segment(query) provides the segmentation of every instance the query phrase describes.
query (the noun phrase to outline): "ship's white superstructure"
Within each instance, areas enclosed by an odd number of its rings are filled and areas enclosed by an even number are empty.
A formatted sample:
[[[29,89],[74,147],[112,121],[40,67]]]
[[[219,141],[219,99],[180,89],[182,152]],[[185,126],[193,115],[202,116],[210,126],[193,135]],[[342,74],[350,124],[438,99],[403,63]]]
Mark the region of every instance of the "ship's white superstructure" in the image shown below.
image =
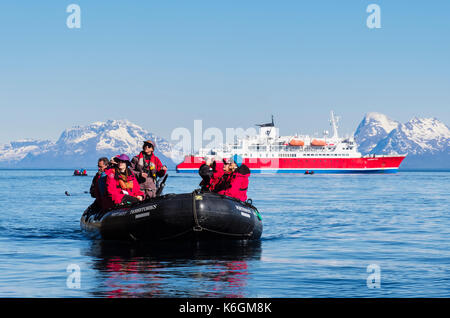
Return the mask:
[[[198,153],[198,156],[205,156],[209,155],[224,158],[229,158],[232,154],[237,154],[243,157],[250,158],[287,158],[320,157],[361,157],[361,155],[357,150],[357,146],[353,137],[340,138],[338,134],[338,119],[332,111],[331,116],[330,123],[332,127],[333,135],[329,136],[326,130],[322,138],[316,138],[306,135],[279,136],[279,128],[275,127],[272,115],[272,122],[270,123],[259,125],[259,134],[252,136],[247,136],[241,139],[237,139],[234,144],[225,144],[220,147],[212,149],[201,148]],[[296,140],[302,141],[304,146],[293,145]],[[313,145],[313,140],[319,141],[317,146]],[[322,147],[320,142],[325,143]]]

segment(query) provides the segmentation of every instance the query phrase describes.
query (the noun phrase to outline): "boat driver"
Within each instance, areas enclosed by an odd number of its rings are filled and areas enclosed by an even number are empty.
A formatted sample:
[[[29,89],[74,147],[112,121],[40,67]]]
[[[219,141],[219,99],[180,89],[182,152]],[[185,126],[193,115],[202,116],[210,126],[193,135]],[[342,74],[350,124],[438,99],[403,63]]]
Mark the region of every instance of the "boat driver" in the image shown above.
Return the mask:
[[[150,140],[146,140],[143,144],[143,150],[131,160],[131,164],[130,168],[135,175],[139,183],[141,191],[145,193],[145,199],[152,198],[156,196],[156,177],[162,177],[166,174],[167,168],[154,153],[156,146],[154,142]]]

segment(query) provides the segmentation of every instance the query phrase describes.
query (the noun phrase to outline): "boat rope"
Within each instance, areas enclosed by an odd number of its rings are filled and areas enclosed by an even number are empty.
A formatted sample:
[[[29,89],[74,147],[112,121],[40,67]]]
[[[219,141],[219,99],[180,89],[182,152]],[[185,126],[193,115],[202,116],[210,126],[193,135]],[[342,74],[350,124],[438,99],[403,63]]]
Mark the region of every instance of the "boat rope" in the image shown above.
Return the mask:
[[[190,232],[193,229],[189,228],[188,229],[182,232],[169,236],[165,237],[160,239],[161,241],[170,240],[180,236],[185,235],[185,234]]]
[[[214,233],[226,236],[234,236],[232,237],[246,236],[251,237],[253,235],[253,231],[252,231],[248,233],[241,233],[243,234],[235,233],[227,233],[214,230],[208,229],[203,227],[202,230],[208,231]]]

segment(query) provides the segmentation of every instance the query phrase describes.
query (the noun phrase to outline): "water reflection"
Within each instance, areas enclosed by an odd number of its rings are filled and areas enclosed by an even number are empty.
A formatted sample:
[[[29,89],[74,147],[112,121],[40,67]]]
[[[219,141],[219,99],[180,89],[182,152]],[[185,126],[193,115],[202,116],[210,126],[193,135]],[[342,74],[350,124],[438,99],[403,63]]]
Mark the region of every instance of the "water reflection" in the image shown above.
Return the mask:
[[[155,245],[108,241],[93,241],[90,247],[85,253],[95,258],[93,268],[99,273],[98,285],[94,287],[92,293],[92,297],[248,297],[247,284],[249,277],[249,262],[261,259],[261,242],[206,242],[194,243],[188,242],[166,243]]]

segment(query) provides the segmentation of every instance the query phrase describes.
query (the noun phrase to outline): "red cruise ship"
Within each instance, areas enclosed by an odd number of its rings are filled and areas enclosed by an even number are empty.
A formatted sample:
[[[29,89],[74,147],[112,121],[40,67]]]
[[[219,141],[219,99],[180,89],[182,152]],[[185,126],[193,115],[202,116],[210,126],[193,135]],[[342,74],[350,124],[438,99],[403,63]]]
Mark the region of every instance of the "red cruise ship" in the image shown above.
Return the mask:
[[[199,167],[205,162],[205,156],[213,157],[217,160],[230,157],[236,153],[244,159],[244,163],[250,168],[252,173],[396,173],[406,155],[382,155],[372,154],[363,156],[358,150],[353,137],[339,138],[337,128],[337,119],[332,112],[330,121],[333,131],[332,137],[326,131],[323,138],[313,138],[309,136],[279,136],[278,129],[274,124],[273,117],[271,123],[259,125],[259,134],[236,140],[234,144],[226,144],[216,149],[200,149],[197,154],[186,155],[183,162],[176,166],[177,172],[198,172]]]

